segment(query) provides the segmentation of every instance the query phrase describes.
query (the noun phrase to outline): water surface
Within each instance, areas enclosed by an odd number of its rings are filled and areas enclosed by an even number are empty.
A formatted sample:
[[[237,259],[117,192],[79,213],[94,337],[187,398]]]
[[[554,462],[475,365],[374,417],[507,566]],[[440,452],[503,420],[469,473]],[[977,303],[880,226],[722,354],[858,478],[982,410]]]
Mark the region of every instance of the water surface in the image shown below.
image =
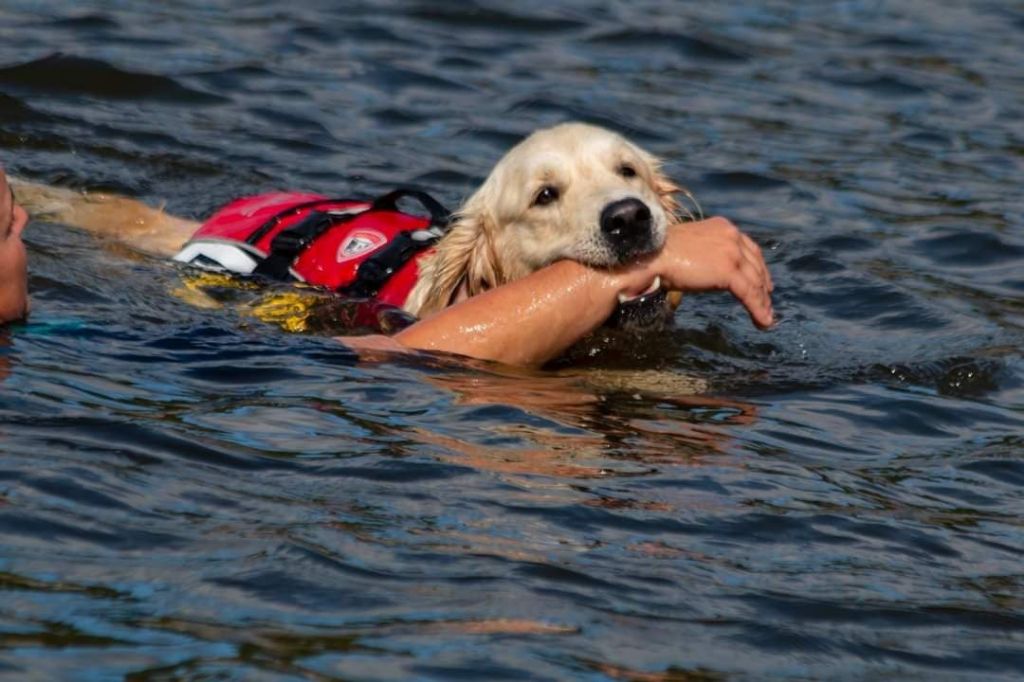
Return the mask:
[[[688,298],[675,327],[632,353],[609,350],[558,371],[526,372],[423,357],[364,363],[323,336],[290,334],[255,320],[240,306],[203,310],[169,294],[183,285],[171,265],[105,246],[59,225],[34,224],[27,234],[32,259],[33,317],[0,336],[0,673],[13,679],[508,679],[669,680],[760,679],[1017,679],[1024,668],[1024,359],[1024,224],[1020,192],[1024,175],[1024,12],[1018,3],[894,2],[520,2],[210,3],[7,1],[0,11],[0,158],[17,174],[48,182],[121,191],[198,219],[236,195],[282,187],[367,195],[413,182],[454,206],[478,184],[504,150],[534,128],[576,118],[612,127],[664,158],[710,213],[728,215],[764,244],[776,284],[777,329],[759,334],[727,295]]]

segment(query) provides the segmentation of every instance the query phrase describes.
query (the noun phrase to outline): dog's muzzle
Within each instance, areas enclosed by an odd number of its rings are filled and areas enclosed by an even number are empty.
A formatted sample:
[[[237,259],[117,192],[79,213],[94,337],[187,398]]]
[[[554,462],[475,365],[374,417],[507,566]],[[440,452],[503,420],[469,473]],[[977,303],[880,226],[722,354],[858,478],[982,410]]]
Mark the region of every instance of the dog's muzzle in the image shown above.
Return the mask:
[[[649,289],[638,296],[631,298],[620,298],[619,304],[613,314],[606,322],[606,326],[631,332],[643,332],[663,329],[668,326],[672,318],[678,298],[673,303],[668,292],[661,287],[660,279],[656,279]]]
[[[609,203],[602,211],[600,217],[600,228],[605,239],[620,262],[624,262],[631,258],[653,251],[655,247],[653,236],[653,222],[651,210],[644,202],[636,198],[626,198]]]

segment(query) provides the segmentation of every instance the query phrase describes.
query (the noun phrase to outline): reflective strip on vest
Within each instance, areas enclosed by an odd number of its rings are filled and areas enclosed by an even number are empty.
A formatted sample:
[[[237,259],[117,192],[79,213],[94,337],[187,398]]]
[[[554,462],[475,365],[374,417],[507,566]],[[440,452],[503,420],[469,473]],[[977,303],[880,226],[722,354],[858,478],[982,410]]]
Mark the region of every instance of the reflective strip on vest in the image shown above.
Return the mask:
[[[251,274],[263,257],[261,253],[248,251],[240,242],[207,241],[202,240],[189,242],[178,254],[174,256],[173,260],[206,269],[215,270],[222,270],[239,274]]]

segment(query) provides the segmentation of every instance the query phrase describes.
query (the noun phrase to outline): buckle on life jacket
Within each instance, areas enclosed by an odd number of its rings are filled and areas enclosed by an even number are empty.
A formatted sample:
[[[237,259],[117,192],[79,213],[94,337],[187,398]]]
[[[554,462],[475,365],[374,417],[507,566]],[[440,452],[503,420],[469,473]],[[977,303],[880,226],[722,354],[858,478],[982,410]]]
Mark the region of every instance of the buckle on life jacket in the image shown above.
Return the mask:
[[[433,245],[443,236],[443,232],[435,228],[427,230],[405,231],[399,233],[386,246],[370,256],[359,265],[355,280],[338,291],[353,298],[371,298],[377,295],[387,281],[418,252]]]
[[[283,230],[273,237],[267,257],[260,262],[253,271],[254,274],[281,280],[290,279],[290,268],[295,259],[319,237],[334,226],[350,220],[362,212],[339,215],[313,210],[297,224]]]

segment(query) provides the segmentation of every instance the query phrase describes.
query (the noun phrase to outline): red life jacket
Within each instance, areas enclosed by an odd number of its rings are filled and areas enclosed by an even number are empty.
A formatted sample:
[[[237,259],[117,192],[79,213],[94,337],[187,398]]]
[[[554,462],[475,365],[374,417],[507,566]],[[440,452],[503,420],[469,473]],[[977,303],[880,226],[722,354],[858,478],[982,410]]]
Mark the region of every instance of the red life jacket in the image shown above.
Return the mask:
[[[418,261],[444,233],[450,221],[450,213],[430,196],[417,190],[399,189],[371,201],[348,199],[331,199],[322,195],[296,192],[272,193],[238,199],[221,208],[196,231],[174,260],[205,268],[300,282],[325,287],[352,298],[371,298],[398,307],[402,306],[418,279]],[[398,209],[397,202],[403,198],[415,199],[430,212],[429,218],[406,213]]]

